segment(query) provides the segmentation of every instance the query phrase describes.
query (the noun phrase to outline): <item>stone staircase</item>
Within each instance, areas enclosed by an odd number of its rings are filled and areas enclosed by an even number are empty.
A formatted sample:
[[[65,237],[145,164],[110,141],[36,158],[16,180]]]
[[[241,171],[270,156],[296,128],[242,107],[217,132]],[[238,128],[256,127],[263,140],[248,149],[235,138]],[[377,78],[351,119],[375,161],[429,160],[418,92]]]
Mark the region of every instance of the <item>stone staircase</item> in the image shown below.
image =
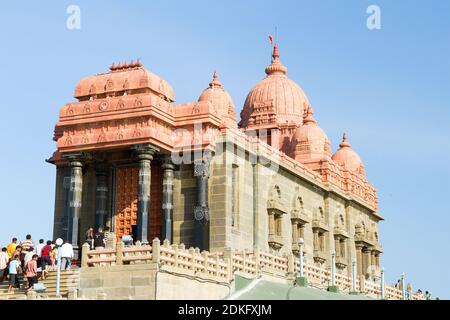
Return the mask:
[[[78,289],[79,275],[79,269],[73,269],[69,271],[62,271],[60,279],[60,293],[62,297],[67,297],[70,290]],[[8,293],[8,282],[7,280],[0,284],[0,300],[12,300],[27,299],[26,290],[28,286],[26,278],[22,277],[21,282],[21,288],[19,289],[15,288],[14,293]],[[38,282],[42,284],[46,287],[46,291],[37,293],[38,298],[51,299],[56,297],[56,285],[57,271],[50,271],[44,281],[40,278],[40,274]]]
[[[62,297],[67,297],[69,291],[73,290],[78,288],[79,278],[79,269],[73,269],[69,271],[61,271],[60,280],[60,293]],[[50,271],[45,279],[46,280],[39,279],[39,283],[43,283],[46,289],[43,293],[38,293],[38,296],[45,298],[51,298],[56,297],[56,285],[57,271]]]
[[[8,279],[7,279],[1,283],[0,284],[0,300],[22,300],[27,299],[26,293],[27,281],[27,280],[22,278],[21,281],[21,287],[19,290],[18,288],[14,288],[14,293],[8,293],[8,289],[9,285]]]

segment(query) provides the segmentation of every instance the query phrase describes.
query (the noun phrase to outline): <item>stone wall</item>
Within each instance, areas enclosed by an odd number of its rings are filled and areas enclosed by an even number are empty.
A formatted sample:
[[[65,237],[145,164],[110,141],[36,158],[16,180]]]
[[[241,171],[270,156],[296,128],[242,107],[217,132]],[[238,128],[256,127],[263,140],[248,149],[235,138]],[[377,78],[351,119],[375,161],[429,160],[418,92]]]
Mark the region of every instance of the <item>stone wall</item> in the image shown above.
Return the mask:
[[[79,297],[82,299],[104,299],[113,300],[117,299],[121,300],[128,299],[155,299],[155,283],[157,268],[157,264],[139,264],[135,265],[121,265],[90,268],[80,268],[80,278]]]
[[[329,185],[323,185],[317,181],[321,177],[301,174],[295,170],[284,165],[278,154],[261,154],[245,144],[245,139],[224,135],[222,143],[217,145],[211,166],[209,197],[211,219],[210,226],[210,251],[221,251],[228,247],[234,250],[251,250],[256,247],[266,251],[272,250],[268,242],[269,227],[268,202],[275,193],[279,192],[279,202],[286,212],[282,216],[281,248],[273,251],[282,254],[290,254],[296,241],[292,233],[291,213],[296,207],[298,199],[301,199],[303,213],[309,220],[304,229],[304,250],[306,263],[319,265],[314,261],[314,248],[313,221],[319,219],[326,230],[325,237],[324,263],[321,267],[330,268],[331,262],[331,253],[336,251],[335,244],[335,228],[340,228],[347,238],[343,244],[345,256],[340,258],[341,266],[345,266],[336,272],[350,276],[352,262],[356,257],[354,233],[356,224],[363,223],[371,234],[378,233],[378,223],[381,218],[378,214],[346,194]],[[233,166],[238,170],[238,195],[236,224],[232,226],[232,184]],[[259,161],[255,168],[254,154],[259,154]],[[257,197],[256,208],[254,204],[255,195]],[[258,179],[254,180],[254,169]],[[253,232],[256,226],[258,232]]]
[[[221,299],[228,295],[230,290],[227,284],[218,282],[210,279],[204,279],[187,274],[179,273],[165,269],[159,271],[156,263],[97,267],[92,268],[86,267],[80,269],[79,299],[96,299],[119,300],[133,299],[134,300],[173,300],[196,299]]]

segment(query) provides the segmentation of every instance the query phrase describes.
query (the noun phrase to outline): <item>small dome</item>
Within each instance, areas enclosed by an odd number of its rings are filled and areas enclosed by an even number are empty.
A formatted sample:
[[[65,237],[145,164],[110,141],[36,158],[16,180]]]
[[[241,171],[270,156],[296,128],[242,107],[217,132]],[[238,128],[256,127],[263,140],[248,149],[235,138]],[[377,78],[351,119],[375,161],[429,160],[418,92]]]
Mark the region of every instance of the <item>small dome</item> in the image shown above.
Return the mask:
[[[332,157],[332,160],[346,169],[352,172],[361,173],[359,174],[364,174],[364,167],[362,162],[358,154],[352,149],[350,144],[348,143],[346,133],[344,133],[342,142],[340,145],[340,147]]]
[[[213,77],[213,79],[208,88],[203,91],[198,100],[200,102],[209,102],[213,104],[213,108],[217,108],[218,115],[224,119],[224,121],[228,123],[229,121],[234,122],[234,126],[237,126],[235,107],[231,97],[227,91],[224,88],[220,81],[219,81],[217,72],[215,70]]]
[[[247,96],[241,115],[241,121],[239,125],[244,128],[254,125],[297,123],[301,123],[303,116],[305,106],[309,105],[308,99],[302,89],[293,81],[286,76],[287,68],[281,64],[277,44],[273,48],[272,63],[265,70],[267,77],[254,86]]]
[[[79,81],[76,87],[74,97],[80,100],[84,100],[94,95],[108,94],[116,92],[128,91],[140,93],[143,90],[148,89],[171,103],[175,100],[174,91],[169,83],[146,69],[142,65],[139,60],[135,63],[125,64],[111,65],[110,72],[87,77]]]
[[[317,123],[313,117],[313,110],[309,105],[306,110],[303,125],[298,127],[294,135],[293,142],[295,146],[295,159],[299,161],[314,160],[319,160],[331,156],[330,144],[326,134],[317,124]]]

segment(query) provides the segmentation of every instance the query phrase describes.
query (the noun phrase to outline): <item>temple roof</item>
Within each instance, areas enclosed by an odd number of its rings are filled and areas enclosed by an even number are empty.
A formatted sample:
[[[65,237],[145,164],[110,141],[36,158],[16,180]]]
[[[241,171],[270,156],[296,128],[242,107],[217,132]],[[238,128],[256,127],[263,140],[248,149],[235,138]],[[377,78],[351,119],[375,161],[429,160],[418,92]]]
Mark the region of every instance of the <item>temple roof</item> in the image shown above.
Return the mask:
[[[169,83],[143,67],[139,60],[136,63],[132,62],[128,64],[113,64],[110,68],[110,72],[106,73],[89,76],[79,81],[75,90],[74,97],[80,100],[87,100],[92,96],[106,94],[112,94],[116,92],[123,92],[127,91],[131,93],[144,90],[150,90],[170,102],[175,101],[174,91]]]

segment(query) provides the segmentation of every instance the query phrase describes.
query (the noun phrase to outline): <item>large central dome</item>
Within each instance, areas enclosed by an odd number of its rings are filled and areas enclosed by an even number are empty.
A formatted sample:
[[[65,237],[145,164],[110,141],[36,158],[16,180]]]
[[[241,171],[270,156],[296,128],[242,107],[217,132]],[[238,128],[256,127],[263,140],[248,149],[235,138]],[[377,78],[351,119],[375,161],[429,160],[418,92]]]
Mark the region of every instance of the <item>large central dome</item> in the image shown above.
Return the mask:
[[[275,44],[272,57],[272,63],[265,69],[267,77],[261,81],[251,90],[246,99],[241,115],[240,127],[246,128],[257,125],[259,127],[269,127],[275,124],[302,124],[304,111],[309,104],[307,97],[301,88],[293,81],[286,76],[287,68],[281,64],[277,45]]]

